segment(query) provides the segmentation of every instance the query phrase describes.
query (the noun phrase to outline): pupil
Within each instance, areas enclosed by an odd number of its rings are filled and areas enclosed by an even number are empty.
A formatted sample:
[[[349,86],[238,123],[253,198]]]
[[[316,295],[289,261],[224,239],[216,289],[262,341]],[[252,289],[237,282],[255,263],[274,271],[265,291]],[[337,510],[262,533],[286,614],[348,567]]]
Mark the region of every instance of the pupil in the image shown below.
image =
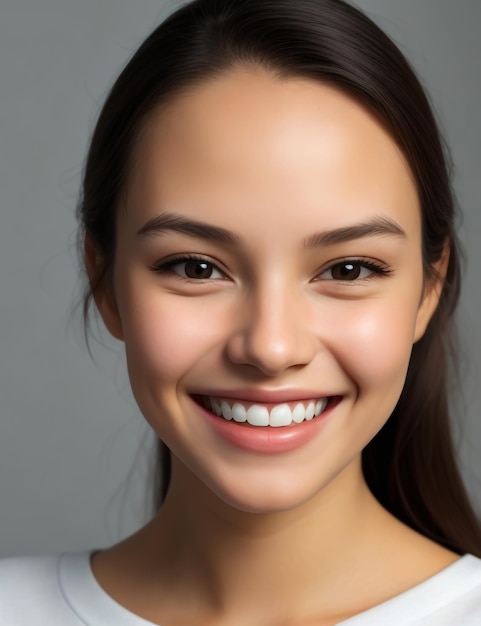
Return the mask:
[[[344,263],[334,267],[332,271],[334,279],[339,280],[353,279],[357,278],[360,274],[360,266],[352,263]]]
[[[197,261],[193,260],[195,261],[190,261],[185,264],[185,273],[187,277],[192,278],[199,278],[201,279],[210,277],[212,273],[212,269],[209,263],[201,262]]]

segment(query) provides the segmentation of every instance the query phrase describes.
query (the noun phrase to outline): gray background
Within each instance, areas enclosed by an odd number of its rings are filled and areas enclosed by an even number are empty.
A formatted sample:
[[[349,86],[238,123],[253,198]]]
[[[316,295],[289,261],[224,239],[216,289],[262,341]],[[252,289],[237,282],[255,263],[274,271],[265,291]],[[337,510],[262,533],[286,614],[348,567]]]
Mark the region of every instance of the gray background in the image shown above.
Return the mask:
[[[137,46],[160,20],[179,4],[173,0],[0,0],[0,399],[0,556],[54,552],[106,546],[132,532],[148,518],[145,509],[152,436],[137,410],[129,390],[121,346],[101,333],[102,345],[92,341],[93,363],[83,342],[80,314],[72,312],[80,293],[76,255],[74,209],[87,142],[100,107],[110,85]],[[455,188],[465,216],[460,232],[468,254],[461,314],[463,337],[469,359],[464,363],[465,408],[462,412],[464,437],[459,439],[464,477],[476,502],[481,501],[481,425],[479,421],[481,351],[479,269],[481,265],[481,122],[481,40],[479,33],[481,2],[476,0],[359,0],[359,5],[393,37],[414,64],[429,91],[456,164]]]

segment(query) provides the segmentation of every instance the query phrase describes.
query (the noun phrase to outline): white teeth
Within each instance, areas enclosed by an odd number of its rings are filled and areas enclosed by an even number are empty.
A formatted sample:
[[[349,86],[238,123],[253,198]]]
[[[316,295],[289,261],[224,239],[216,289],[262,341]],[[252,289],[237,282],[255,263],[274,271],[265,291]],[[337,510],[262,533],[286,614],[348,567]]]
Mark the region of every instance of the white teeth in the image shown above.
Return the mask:
[[[296,423],[301,423],[305,418],[305,408],[303,404],[299,403],[298,403],[294,409],[292,413],[292,420]]]
[[[292,412],[287,404],[282,404],[272,408],[269,419],[269,425],[274,427],[287,426],[291,424],[292,420]]]
[[[275,427],[288,426],[293,422],[298,424],[305,420],[309,421],[320,414],[326,409],[328,402],[327,398],[309,401],[306,407],[302,402],[298,402],[292,411],[287,402],[273,407],[269,413],[267,407],[257,404],[252,405],[247,409],[239,402],[235,402],[231,408],[230,404],[224,400],[220,402],[213,398],[206,398],[207,404],[215,415],[224,417],[227,420],[233,420],[237,422],[247,422],[254,426],[268,426]]]
[[[228,403],[224,401],[221,405],[221,411],[222,415],[225,419],[230,420],[232,419],[232,411]]]
[[[306,410],[306,420],[312,420],[315,414],[315,404],[314,402],[310,402],[307,407]]]
[[[255,426],[269,426],[269,412],[266,407],[261,406],[257,405],[252,405],[247,411],[247,422]]]
[[[235,403],[232,408],[232,415],[233,419],[237,422],[243,422],[247,421],[247,414],[246,410],[243,405],[239,403]]]

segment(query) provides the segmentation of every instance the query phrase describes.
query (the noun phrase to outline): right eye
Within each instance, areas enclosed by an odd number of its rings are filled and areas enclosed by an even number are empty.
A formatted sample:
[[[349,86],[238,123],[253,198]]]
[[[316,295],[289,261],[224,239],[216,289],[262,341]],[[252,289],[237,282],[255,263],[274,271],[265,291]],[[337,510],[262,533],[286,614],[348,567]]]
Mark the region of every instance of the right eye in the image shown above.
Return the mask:
[[[182,279],[194,281],[199,280],[220,279],[224,280],[225,278],[221,271],[212,263],[205,258],[192,256],[184,256],[180,257],[172,258],[166,261],[160,262],[155,264],[152,269],[156,272],[161,273],[172,273],[177,274]]]

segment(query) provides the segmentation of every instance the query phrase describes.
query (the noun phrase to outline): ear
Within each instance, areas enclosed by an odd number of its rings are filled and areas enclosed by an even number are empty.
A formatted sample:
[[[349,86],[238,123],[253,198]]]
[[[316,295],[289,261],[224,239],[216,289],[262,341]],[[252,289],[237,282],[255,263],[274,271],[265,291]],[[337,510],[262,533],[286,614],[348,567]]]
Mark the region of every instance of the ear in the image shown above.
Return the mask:
[[[120,317],[112,289],[102,275],[103,265],[103,260],[97,248],[88,234],[85,237],[84,248],[87,272],[90,285],[95,303],[106,327],[113,337],[119,340],[124,341],[123,332]]]
[[[444,280],[446,276],[448,267],[450,252],[448,243],[446,244],[441,257],[433,266],[434,271],[434,275],[424,287],[422,299],[417,313],[414,340],[414,344],[422,338],[431,319],[437,308],[442,291]]]

